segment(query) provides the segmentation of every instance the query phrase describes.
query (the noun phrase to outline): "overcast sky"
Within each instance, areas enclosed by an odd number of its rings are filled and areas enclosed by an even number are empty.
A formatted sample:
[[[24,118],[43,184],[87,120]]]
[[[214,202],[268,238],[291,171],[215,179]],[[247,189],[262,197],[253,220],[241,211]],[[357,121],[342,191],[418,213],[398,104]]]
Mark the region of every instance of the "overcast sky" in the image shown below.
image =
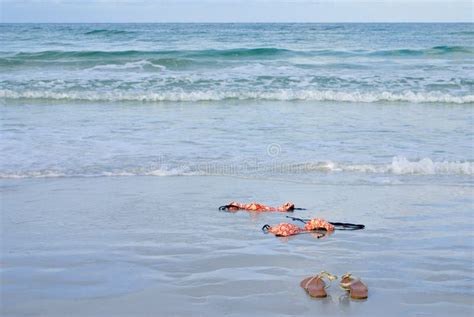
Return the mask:
[[[7,22],[473,22],[473,0],[467,0],[0,0],[0,22]]]

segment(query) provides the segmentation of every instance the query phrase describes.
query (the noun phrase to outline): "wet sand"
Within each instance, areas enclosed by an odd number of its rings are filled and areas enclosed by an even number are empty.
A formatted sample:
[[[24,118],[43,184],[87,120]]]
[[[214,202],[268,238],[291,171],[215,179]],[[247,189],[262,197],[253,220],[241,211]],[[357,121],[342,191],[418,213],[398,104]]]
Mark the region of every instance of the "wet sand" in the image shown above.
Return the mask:
[[[194,316],[348,315],[353,316],[468,316],[473,314],[473,189],[469,186],[443,184],[341,185],[286,182],[273,180],[202,176],[177,177],[111,177],[1,180],[1,237],[2,247],[1,272],[2,316],[147,316],[151,315]],[[286,221],[283,213],[251,214],[244,212],[232,214],[217,211],[218,206],[231,200],[248,201],[254,200],[275,205],[291,200],[308,211],[295,211],[294,216],[318,216],[333,221],[365,223],[367,230],[352,232],[337,232],[327,238],[317,240],[307,234],[285,239],[263,234],[260,229],[265,224],[276,224]],[[369,299],[365,301],[349,300],[335,282],[328,290],[329,297],[321,300],[312,299],[299,286],[300,279],[323,270],[339,275],[349,271],[362,277],[369,287]]]

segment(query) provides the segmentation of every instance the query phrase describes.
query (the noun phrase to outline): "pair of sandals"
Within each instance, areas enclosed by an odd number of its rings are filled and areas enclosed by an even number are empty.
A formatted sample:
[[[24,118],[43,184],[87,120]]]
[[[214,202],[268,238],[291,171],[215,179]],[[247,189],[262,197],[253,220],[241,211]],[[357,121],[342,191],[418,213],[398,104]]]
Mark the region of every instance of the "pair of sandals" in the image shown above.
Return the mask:
[[[326,290],[330,285],[332,281],[337,279],[337,276],[336,276],[324,271],[323,271],[316,275],[308,277],[302,280],[300,284],[301,287],[306,290],[309,295],[316,298],[323,298],[327,296]],[[354,276],[350,273],[345,273],[341,278],[340,287],[345,290],[349,292],[350,297],[354,299],[366,299],[368,296],[368,290],[367,285],[362,282],[360,278]],[[327,279],[330,283],[327,286],[323,278]]]

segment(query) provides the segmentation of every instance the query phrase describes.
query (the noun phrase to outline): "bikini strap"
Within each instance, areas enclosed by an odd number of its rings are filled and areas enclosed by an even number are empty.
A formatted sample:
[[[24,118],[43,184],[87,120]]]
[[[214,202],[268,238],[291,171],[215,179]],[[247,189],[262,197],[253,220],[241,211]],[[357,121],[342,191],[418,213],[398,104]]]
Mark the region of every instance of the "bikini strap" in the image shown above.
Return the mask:
[[[344,223],[340,222],[328,222],[331,224],[336,227],[337,230],[361,230],[365,228],[365,225],[361,224]]]
[[[220,206],[219,209],[221,211],[229,211],[230,209],[231,208],[242,209],[241,206],[237,205],[238,204],[234,204],[234,202],[229,203],[231,204]]]
[[[271,228],[271,226],[267,224],[266,224],[262,227],[262,231],[265,233],[268,233]]]

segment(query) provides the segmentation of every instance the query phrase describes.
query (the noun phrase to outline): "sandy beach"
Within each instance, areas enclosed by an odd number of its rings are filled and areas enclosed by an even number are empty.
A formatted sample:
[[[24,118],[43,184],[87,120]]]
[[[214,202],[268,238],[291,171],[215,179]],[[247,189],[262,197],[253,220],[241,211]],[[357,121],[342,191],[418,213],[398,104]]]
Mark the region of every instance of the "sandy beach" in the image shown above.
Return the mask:
[[[472,313],[472,256],[473,223],[470,214],[472,206],[472,188],[468,186],[431,185],[343,186],[230,177],[194,176],[124,177],[2,180],[2,316],[145,316],[149,315],[192,316],[294,315],[311,316],[315,314],[363,316],[438,316],[447,315],[466,316]],[[294,212],[295,216],[318,216],[334,221],[360,222],[368,226],[364,231],[338,232],[319,241],[307,234],[285,239],[263,234],[261,228],[264,223],[275,224],[286,221],[282,213],[260,214],[218,212],[217,206],[231,200],[249,201],[258,196],[261,201],[276,204],[291,199],[309,210]],[[370,287],[369,301],[350,300],[335,282],[328,290],[328,299],[313,300],[299,286],[300,279],[322,270],[341,275],[348,270],[362,277]],[[449,209],[449,223],[445,215]]]

